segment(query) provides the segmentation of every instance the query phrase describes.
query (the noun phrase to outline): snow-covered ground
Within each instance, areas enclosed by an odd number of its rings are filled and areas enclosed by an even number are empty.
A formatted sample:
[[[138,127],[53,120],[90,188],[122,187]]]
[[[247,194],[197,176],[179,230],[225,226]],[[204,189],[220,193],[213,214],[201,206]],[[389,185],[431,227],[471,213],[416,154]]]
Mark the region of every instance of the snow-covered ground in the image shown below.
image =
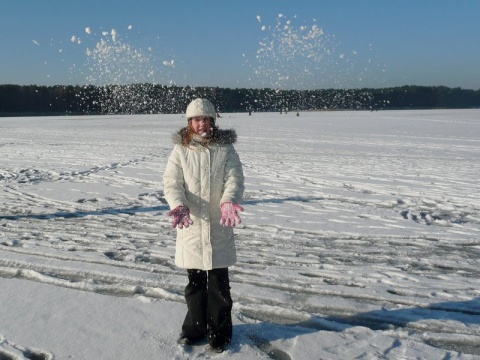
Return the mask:
[[[432,111],[328,112],[242,114],[224,114],[218,122],[222,128],[235,128],[240,138],[236,146],[243,162],[246,178],[243,223],[236,231],[239,261],[231,270],[232,293],[234,300],[234,340],[228,351],[215,358],[258,359],[480,359],[480,110]],[[162,174],[172,147],[170,135],[186,123],[182,115],[142,115],[130,116],[0,118],[0,183],[2,187],[0,221],[0,359],[181,359],[214,357],[198,346],[187,353],[175,343],[185,312],[183,290],[186,283],[185,271],[174,266],[174,237],[163,196]]]

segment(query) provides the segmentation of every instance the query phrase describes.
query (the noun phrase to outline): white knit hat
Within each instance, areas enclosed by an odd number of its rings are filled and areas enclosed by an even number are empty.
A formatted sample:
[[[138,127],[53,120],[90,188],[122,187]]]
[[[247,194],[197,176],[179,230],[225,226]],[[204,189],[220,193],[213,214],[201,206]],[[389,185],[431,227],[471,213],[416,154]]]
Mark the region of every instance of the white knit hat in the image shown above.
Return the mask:
[[[213,105],[209,100],[205,99],[197,98],[190,103],[187,107],[186,112],[186,118],[189,119],[193,117],[202,116],[206,116],[216,119],[216,113],[215,109]]]

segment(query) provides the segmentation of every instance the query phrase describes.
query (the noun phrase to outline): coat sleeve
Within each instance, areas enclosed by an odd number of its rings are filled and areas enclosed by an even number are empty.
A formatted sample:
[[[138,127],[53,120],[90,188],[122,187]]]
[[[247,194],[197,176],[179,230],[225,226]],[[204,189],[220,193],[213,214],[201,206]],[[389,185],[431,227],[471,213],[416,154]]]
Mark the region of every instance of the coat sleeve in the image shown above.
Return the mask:
[[[222,198],[220,203],[229,202],[240,204],[242,200],[245,187],[244,186],[244,178],[242,166],[240,159],[238,155],[233,146],[230,146],[228,153],[226,162],[225,166],[224,183],[224,190]]]
[[[185,183],[183,170],[182,163],[180,157],[179,145],[175,145],[175,146],[168,160],[163,179],[164,179],[164,194],[165,198],[171,209],[173,209],[180,205],[187,205],[187,201],[185,193]]]

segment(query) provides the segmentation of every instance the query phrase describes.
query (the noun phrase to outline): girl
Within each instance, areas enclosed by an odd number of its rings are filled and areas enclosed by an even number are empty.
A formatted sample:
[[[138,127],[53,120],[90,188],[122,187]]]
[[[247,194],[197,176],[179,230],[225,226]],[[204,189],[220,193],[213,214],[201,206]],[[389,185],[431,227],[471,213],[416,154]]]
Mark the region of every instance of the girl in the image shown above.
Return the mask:
[[[241,222],[238,212],[244,211],[240,204],[244,190],[244,179],[242,165],[233,145],[236,140],[235,130],[220,130],[216,124],[216,111],[211,102],[205,99],[196,99],[189,104],[186,111],[188,125],[177,132],[174,136],[175,145],[168,161],[164,176],[164,195],[171,209],[168,215],[173,216],[172,228],[177,227],[175,264],[187,270],[189,282],[185,289],[187,312],[183,325],[179,343],[190,345],[200,341],[207,337],[211,348],[215,351],[222,352],[232,339],[232,323],[231,316],[232,302],[229,282],[228,267],[236,263],[236,253],[233,235],[233,227]]]

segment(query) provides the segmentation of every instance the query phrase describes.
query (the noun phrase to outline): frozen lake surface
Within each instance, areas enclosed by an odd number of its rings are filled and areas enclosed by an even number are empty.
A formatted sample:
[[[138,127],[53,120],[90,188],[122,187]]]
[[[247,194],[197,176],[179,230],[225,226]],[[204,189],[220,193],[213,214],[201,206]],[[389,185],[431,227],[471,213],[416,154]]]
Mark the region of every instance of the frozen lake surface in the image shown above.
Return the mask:
[[[246,179],[243,224],[235,230],[239,261],[230,271],[234,304],[234,340],[228,351],[214,357],[240,359],[480,359],[480,110],[438,110],[432,111],[326,112],[291,113],[225,114],[218,121],[220,128],[235,128],[239,138],[236,148],[244,165]],[[172,147],[171,134],[186,123],[182,115],[111,116],[0,118],[0,184],[2,188],[0,222],[0,359],[189,359],[213,357],[200,346],[186,352],[175,343],[185,312],[183,290],[186,284],[185,270],[174,267],[175,230],[171,230],[163,193],[163,172]]]

